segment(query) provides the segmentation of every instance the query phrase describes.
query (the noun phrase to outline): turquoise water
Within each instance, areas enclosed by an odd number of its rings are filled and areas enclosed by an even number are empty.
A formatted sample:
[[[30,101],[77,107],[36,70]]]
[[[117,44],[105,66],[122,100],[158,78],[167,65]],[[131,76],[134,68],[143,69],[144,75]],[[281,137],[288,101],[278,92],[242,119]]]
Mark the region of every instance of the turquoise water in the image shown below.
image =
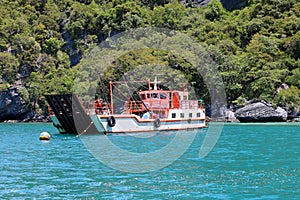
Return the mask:
[[[51,124],[0,124],[0,199],[300,199],[300,124],[226,124],[217,144],[207,157],[200,159],[198,155],[200,146],[205,135],[205,130],[199,131],[193,143],[181,157],[173,163],[162,169],[146,173],[128,173],[109,168],[93,157],[82,143],[81,139],[72,135],[59,135]],[[133,149],[137,152],[143,151],[147,152],[158,149],[161,145],[165,145],[173,139],[173,133],[153,136],[141,142],[141,138],[134,138],[126,136],[109,136],[110,140],[122,148]],[[43,142],[38,139],[40,131],[49,131],[53,136],[50,142]]]

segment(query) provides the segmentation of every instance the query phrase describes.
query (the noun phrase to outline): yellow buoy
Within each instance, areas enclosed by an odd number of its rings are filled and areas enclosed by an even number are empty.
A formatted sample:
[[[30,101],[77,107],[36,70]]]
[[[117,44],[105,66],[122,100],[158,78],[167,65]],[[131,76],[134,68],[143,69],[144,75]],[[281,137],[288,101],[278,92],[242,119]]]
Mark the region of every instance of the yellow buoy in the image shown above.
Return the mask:
[[[51,136],[48,132],[41,132],[40,135],[39,139],[40,137],[40,140],[50,140]]]

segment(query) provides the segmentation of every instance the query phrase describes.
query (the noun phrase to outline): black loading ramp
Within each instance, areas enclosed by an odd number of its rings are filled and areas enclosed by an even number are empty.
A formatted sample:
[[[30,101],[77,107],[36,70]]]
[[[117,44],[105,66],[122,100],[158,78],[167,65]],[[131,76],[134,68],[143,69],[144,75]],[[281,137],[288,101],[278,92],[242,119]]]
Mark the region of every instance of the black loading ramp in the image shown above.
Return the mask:
[[[60,124],[66,132],[71,134],[98,133],[98,131],[88,114],[86,112],[78,98],[75,94],[56,94],[52,95],[45,95],[46,99],[55,115],[60,123]]]

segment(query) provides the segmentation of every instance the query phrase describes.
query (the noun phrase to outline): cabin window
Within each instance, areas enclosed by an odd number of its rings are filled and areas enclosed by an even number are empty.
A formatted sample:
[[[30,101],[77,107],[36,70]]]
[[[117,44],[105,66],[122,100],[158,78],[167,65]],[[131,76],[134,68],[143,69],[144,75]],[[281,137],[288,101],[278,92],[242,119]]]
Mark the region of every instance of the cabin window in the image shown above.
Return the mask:
[[[176,113],[172,113],[172,118],[176,118]]]
[[[166,94],[161,93],[160,95],[160,99],[167,99]]]
[[[184,118],[184,113],[180,113],[180,118]]]
[[[201,117],[201,113],[198,112],[197,115],[198,118]]]
[[[153,93],[151,94],[152,98],[158,98],[158,93]]]
[[[150,98],[150,94],[148,92],[147,94],[147,98],[149,99]]]
[[[192,113],[189,113],[189,118],[192,118]]]

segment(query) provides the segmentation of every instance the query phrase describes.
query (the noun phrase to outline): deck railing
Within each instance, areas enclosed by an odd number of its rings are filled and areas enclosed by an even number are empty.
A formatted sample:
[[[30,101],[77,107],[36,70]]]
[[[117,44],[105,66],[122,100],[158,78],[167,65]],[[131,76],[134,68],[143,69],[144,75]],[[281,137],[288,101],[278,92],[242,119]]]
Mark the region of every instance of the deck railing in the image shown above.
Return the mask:
[[[200,105],[198,100],[181,100],[179,106],[180,109],[196,109],[200,108]]]
[[[148,100],[143,102],[141,101],[126,101],[124,106],[124,110],[128,113],[131,114],[131,113],[144,111],[148,109],[150,110],[154,109],[168,109],[172,106],[170,105],[168,100],[154,100],[148,101]],[[202,102],[197,100],[182,100],[180,101],[179,102],[179,109],[195,109],[202,108]],[[147,109],[144,107],[147,106]]]

